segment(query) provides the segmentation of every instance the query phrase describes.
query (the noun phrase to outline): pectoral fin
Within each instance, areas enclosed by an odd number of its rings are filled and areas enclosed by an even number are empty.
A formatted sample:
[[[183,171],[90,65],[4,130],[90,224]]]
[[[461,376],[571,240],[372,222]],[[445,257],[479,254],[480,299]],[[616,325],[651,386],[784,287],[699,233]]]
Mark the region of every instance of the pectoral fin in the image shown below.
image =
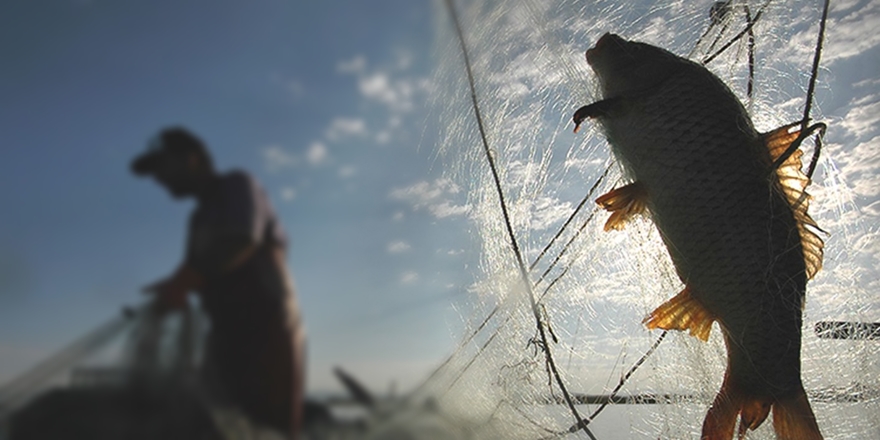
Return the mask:
[[[646,211],[648,193],[644,186],[640,182],[635,182],[613,190],[599,197],[595,202],[603,208],[612,213],[604,227],[604,231],[617,230],[621,230],[626,222],[633,217]]]
[[[689,333],[705,342],[709,337],[712,324],[716,319],[699,301],[692,296],[689,287],[685,289],[653,311],[643,322],[649,329],[680,330],[689,330]]]

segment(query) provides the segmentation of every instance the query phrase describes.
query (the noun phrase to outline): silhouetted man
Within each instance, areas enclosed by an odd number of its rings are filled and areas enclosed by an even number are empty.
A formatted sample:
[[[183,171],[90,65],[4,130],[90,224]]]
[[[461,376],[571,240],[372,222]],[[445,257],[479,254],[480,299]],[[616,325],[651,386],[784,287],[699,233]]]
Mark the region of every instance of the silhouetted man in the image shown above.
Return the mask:
[[[151,175],[176,198],[195,197],[198,205],[190,218],[186,254],[181,265],[170,277],[146,288],[156,295],[159,306],[165,309],[181,308],[189,292],[197,292],[211,322],[206,354],[205,375],[209,388],[228,402],[237,406],[254,421],[274,428],[295,438],[302,425],[302,413],[304,381],[304,337],[294,291],[285,264],[286,237],[264,191],[249,175],[239,170],[221,174],[215,172],[209,153],[201,141],[182,127],[164,129],[154,139],[146,152],[135,159],[130,167],[137,176]]]

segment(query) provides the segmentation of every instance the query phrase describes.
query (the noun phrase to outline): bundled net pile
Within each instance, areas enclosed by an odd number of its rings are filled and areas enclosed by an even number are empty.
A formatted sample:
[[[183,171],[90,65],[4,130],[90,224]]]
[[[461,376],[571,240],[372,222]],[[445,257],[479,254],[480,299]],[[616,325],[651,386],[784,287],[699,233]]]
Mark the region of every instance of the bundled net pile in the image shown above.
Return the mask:
[[[578,107],[599,100],[598,85],[583,55],[605,31],[652,44],[701,62],[726,82],[746,106],[760,132],[801,119],[823,4],[816,2],[733,1],[723,5],[711,2],[525,1],[510,2],[459,1],[436,2],[439,34],[436,110],[440,121],[440,158],[453,180],[467,192],[473,230],[481,241],[481,263],[468,301],[460,307],[467,326],[459,347],[418,392],[435,400],[443,412],[479,438],[698,438],[704,415],[721,383],[727,356],[717,324],[707,344],[681,332],[670,332],[631,377],[627,374],[662,335],[645,329],[641,323],[645,315],[683,288],[651,220],[639,219],[622,231],[603,232],[607,213],[597,211],[594,199],[624,181],[598,125],[589,123],[573,136],[571,116]],[[825,267],[808,285],[802,353],[804,384],[826,438],[870,438],[880,434],[880,344],[875,340],[831,340],[818,338],[813,330],[816,322],[830,320],[877,322],[880,314],[867,281],[876,277],[872,254],[857,242],[866,230],[839,179],[832,150],[822,156],[810,187],[812,216],[827,231]],[[452,9],[456,12],[472,72],[475,93],[482,119],[478,122]],[[615,403],[597,414],[587,430],[568,433],[579,417],[588,420],[621,382]],[[524,281],[501,205],[505,206],[529,281]],[[481,136],[480,123],[501,182],[496,186]],[[772,423],[765,423],[748,438],[773,439]],[[559,376],[555,376],[544,350],[549,350]],[[812,114],[816,121],[828,116],[814,107]],[[805,159],[812,154],[811,142],[804,142]],[[573,405],[569,406],[559,383],[566,387]]]

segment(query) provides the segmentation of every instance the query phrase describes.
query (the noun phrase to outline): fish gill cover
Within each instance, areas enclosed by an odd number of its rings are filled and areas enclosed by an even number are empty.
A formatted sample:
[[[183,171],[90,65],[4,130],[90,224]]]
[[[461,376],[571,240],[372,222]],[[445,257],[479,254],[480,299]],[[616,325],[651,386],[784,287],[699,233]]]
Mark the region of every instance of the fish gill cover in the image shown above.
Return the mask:
[[[626,181],[598,124],[586,121],[578,135],[572,135],[571,115],[581,106],[601,99],[598,84],[583,55],[606,32],[655,45],[704,64],[731,88],[748,110],[757,129],[765,132],[802,118],[808,95],[827,96],[832,92],[821,77],[834,74],[822,62],[815,93],[807,93],[824,4],[816,1],[699,1],[456,1],[436,1],[437,37],[434,111],[441,130],[437,156],[450,178],[467,193],[468,215],[481,245],[481,258],[468,299],[458,305],[465,324],[460,345],[419,390],[457,421],[466,424],[474,438],[698,438],[705,413],[722,383],[727,354],[716,324],[707,344],[683,332],[647,331],[642,318],[683,288],[656,229],[648,217],[639,218],[621,231],[603,232],[608,213],[598,210],[593,200]],[[874,340],[822,339],[812,329],[823,321],[879,322],[876,230],[862,213],[873,200],[854,193],[844,181],[856,141],[843,134],[844,114],[824,114],[821,105],[812,104],[810,118],[830,124],[811,186],[810,214],[825,232],[825,266],[807,286],[802,349],[802,380],[825,438],[854,439],[880,437],[880,345]],[[834,26],[847,26],[857,13],[872,10],[868,1],[833,5],[828,34],[834,36]],[[772,423],[765,423],[747,438],[774,439]],[[806,165],[816,145],[809,139],[802,144]],[[862,168],[855,175],[877,176],[878,171]],[[605,402],[652,403],[602,406]],[[844,55],[823,53],[823,61]],[[840,40],[829,46],[846,49]],[[576,429],[580,418],[588,429]]]

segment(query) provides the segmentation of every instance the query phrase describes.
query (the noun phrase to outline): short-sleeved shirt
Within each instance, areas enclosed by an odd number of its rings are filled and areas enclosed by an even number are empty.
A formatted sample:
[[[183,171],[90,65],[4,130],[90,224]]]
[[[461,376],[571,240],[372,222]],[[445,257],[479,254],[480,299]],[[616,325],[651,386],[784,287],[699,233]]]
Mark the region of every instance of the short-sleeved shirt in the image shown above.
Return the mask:
[[[258,245],[257,250],[243,263],[231,271],[208,278],[200,292],[203,305],[215,326],[228,322],[238,325],[248,321],[260,321],[275,317],[295,322],[296,306],[292,287],[283,257],[287,242],[286,236],[265,192],[253,178],[241,171],[233,171],[218,177],[214,187],[198,199],[198,204],[190,219],[187,258],[190,264],[198,269],[202,265],[214,241],[230,235],[245,235]]]
[[[188,251],[189,257],[196,261],[203,257],[213,239],[228,234],[248,235],[255,243],[261,243],[265,240],[282,247],[286,246],[286,237],[265,192],[253,178],[241,171],[233,171],[219,177],[214,185],[205,196],[199,199],[198,205],[190,220],[190,238]]]

